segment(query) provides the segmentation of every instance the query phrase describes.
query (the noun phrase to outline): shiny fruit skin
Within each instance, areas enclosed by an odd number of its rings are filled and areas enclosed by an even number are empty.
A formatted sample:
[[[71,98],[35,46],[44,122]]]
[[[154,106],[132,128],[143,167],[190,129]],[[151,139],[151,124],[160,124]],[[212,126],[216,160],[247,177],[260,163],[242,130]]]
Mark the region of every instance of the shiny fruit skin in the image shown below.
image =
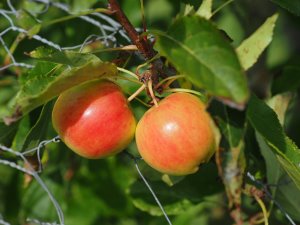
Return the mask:
[[[212,121],[209,115],[206,111],[205,106],[197,97],[187,93],[175,93],[168,96],[160,102],[157,107],[153,107],[145,113],[139,122],[136,129],[136,141],[138,149],[145,162],[158,171],[172,175],[185,175],[195,173],[198,169],[199,164],[208,161],[215,151],[215,141]]]
[[[125,148],[133,139],[136,126],[136,122],[133,114],[128,104],[127,100],[119,86],[112,82],[107,80],[93,80],[74,87],[62,93],[58,98],[53,108],[52,117],[53,125],[60,137],[68,147],[78,154],[86,158],[97,159],[116,154]]]

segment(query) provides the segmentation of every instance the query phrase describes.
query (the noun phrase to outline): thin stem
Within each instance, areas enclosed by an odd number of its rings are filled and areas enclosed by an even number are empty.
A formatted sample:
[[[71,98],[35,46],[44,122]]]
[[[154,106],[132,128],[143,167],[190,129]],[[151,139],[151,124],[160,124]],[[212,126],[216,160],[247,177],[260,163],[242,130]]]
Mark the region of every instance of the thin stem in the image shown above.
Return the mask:
[[[129,81],[140,85],[143,84],[143,83],[136,79],[132,79],[122,75],[118,75],[118,77],[116,78],[123,80]]]
[[[256,224],[260,224],[264,222],[265,220],[264,215],[262,218],[254,221],[253,223]],[[270,214],[270,211],[267,212],[268,218]]]
[[[149,108],[153,107],[151,106],[153,105],[150,105],[145,102],[138,97],[135,97],[134,101],[135,100],[139,102],[145,106]]]
[[[152,83],[152,79],[151,78],[148,82],[148,89],[151,97],[155,106],[158,107],[158,103],[154,94],[153,89]]]
[[[127,100],[128,100],[128,102],[132,101],[135,97],[136,99],[136,95],[137,97],[146,87],[145,83],[144,85],[143,83],[140,88],[133,93]]]
[[[228,0],[228,1],[219,6],[217,9],[212,12],[211,17],[213,17],[216,13],[229,4],[235,0]]]
[[[265,225],[269,225],[268,220],[268,213],[267,211],[264,203],[258,196],[254,195],[254,197],[260,206],[262,210],[264,218],[264,223]]]
[[[157,53],[154,57],[144,63],[139,65],[136,69],[136,71],[139,75],[139,70],[143,67],[147,66],[148,65],[152,62],[160,57],[159,53],[158,55]]]
[[[147,29],[145,17],[144,5],[144,1],[142,0],[140,0],[141,10],[142,20],[144,32],[146,32]]]
[[[200,92],[193,90],[181,88],[170,88],[163,91],[168,92],[180,92],[191,93],[197,95],[201,97],[204,97],[204,95]]]
[[[137,45],[129,45],[121,47],[109,48],[99,49],[89,52],[90,53],[98,53],[112,51],[136,51],[139,49],[135,46]]]
[[[117,70],[125,73],[137,79],[139,79],[139,77],[137,75],[130,71],[123,68],[117,67]]]
[[[12,55],[20,43],[26,36],[24,33],[19,33],[13,43],[10,48],[10,52]],[[11,56],[7,55],[4,61],[5,62],[9,62],[8,60],[11,58],[9,57]]]
[[[264,192],[269,199],[274,202],[274,203],[285,216],[289,221],[292,225],[296,225],[296,224],[293,220],[289,215],[290,214],[287,214],[281,205],[275,200],[274,200],[272,195],[266,188],[264,184],[260,181],[256,179],[255,178],[250,172],[247,172],[247,174],[248,178],[252,180],[254,183],[259,184],[263,189],[264,187]]]
[[[184,75],[176,75],[174,76],[168,77],[162,80],[157,84],[156,88],[158,88],[164,84],[162,83],[166,83],[164,82],[169,81],[166,86],[168,87],[171,83],[175,81],[176,79],[183,78],[186,76]]]

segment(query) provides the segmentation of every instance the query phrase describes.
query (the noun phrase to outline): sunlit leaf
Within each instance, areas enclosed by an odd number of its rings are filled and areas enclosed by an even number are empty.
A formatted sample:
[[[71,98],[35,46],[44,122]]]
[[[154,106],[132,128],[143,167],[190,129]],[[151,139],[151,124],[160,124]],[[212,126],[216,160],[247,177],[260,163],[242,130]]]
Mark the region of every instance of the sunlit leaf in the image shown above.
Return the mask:
[[[41,70],[38,64],[30,73],[15,98],[15,103],[13,108],[13,112],[11,116],[6,118],[6,123],[12,122],[37,107],[45,103],[53,98],[57,96],[62,92],[72,87],[81,83],[92,79],[116,76],[117,72],[116,66],[111,63],[104,63],[99,60],[95,60],[87,63],[79,67],[70,68],[69,66],[59,65],[55,66],[54,68],[47,72],[42,74],[39,73]]]
[[[100,60],[94,55],[93,54],[81,53],[70,51],[60,51],[49,48],[43,47],[38,47],[38,48],[28,54],[33,58],[34,58],[38,59],[42,61],[48,61],[54,63],[62,64],[67,65],[74,67],[82,66],[83,65],[89,63],[87,62],[96,61]]]
[[[273,32],[278,16],[278,14],[274,14],[274,15],[266,20],[264,24],[259,27],[251,36],[244,40],[236,50],[240,60],[242,67],[246,70],[247,70],[252,66],[253,66],[258,59],[261,54],[270,43],[272,40]]]
[[[243,72],[236,54],[233,48],[224,38],[215,26],[210,22],[198,16],[186,16],[176,20],[170,28],[167,33],[155,31],[157,38],[155,46],[161,55],[165,56],[177,69],[180,73],[185,75],[195,85],[206,90],[213,95],[231,100],[236,102],[242,104],[248,99],[248,89],[245,75]]]
[[[212,0],[203,0],[201,5],[197,11],[196,14],[206,19],[209,19],[212,15]]]

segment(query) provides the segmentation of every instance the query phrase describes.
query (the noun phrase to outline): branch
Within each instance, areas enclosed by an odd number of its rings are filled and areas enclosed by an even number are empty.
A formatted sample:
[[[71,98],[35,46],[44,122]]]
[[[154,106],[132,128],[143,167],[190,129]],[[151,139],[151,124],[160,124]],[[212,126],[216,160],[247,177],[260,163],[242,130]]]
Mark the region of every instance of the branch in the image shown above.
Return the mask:
[[[135,44],[142,55],[148,60],[152,59],[157,53],[153,48],[151,44],[148,42],[147,38],[141,37],[129,20],[120,7],[117,0],[108,0],[109,4],[109,8],[114,14],[116,18],[121,25],[127,33],[133,44]],[[145,73],[141,75],[140,80],[145,84],[151,79],[155,91],[162,92],[159,88],[155,88],[159,81],[159,77],[164,78],[170,76],[175,75],[176,71],[171,67],[166,67],[163,62],[161,58],[157,58],[151,62],[149,70],[145,71]],[[174,88],[177,85],[175,84]]]
[[[117,1],[118,0],[108,0],[110,10],[113,11],[115,16],[118,21],[122,26],[127,33],[132,42],[136,45],[139,50],[144,56],[147,60],[148,60],[155,56],[156,52],[148,42],[147,39],[142,38],[135,29],[129,20],[120,7],[120,6]]]

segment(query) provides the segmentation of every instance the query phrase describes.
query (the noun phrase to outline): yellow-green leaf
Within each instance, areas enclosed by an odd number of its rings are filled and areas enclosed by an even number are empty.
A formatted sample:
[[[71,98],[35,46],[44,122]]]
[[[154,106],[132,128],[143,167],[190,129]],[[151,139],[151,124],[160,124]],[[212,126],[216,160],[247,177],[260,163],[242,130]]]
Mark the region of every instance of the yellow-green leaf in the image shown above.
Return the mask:
[[[270,43],[272,40],[273,32],[278,16],[278,14],[274,14],[274,15],[268,18],[263,25],[260,26],[251,36],[244,40],[236,50],[240,61],[242,66],[245,70],[247,70],[256,63],[257,60],[261,54]]]

